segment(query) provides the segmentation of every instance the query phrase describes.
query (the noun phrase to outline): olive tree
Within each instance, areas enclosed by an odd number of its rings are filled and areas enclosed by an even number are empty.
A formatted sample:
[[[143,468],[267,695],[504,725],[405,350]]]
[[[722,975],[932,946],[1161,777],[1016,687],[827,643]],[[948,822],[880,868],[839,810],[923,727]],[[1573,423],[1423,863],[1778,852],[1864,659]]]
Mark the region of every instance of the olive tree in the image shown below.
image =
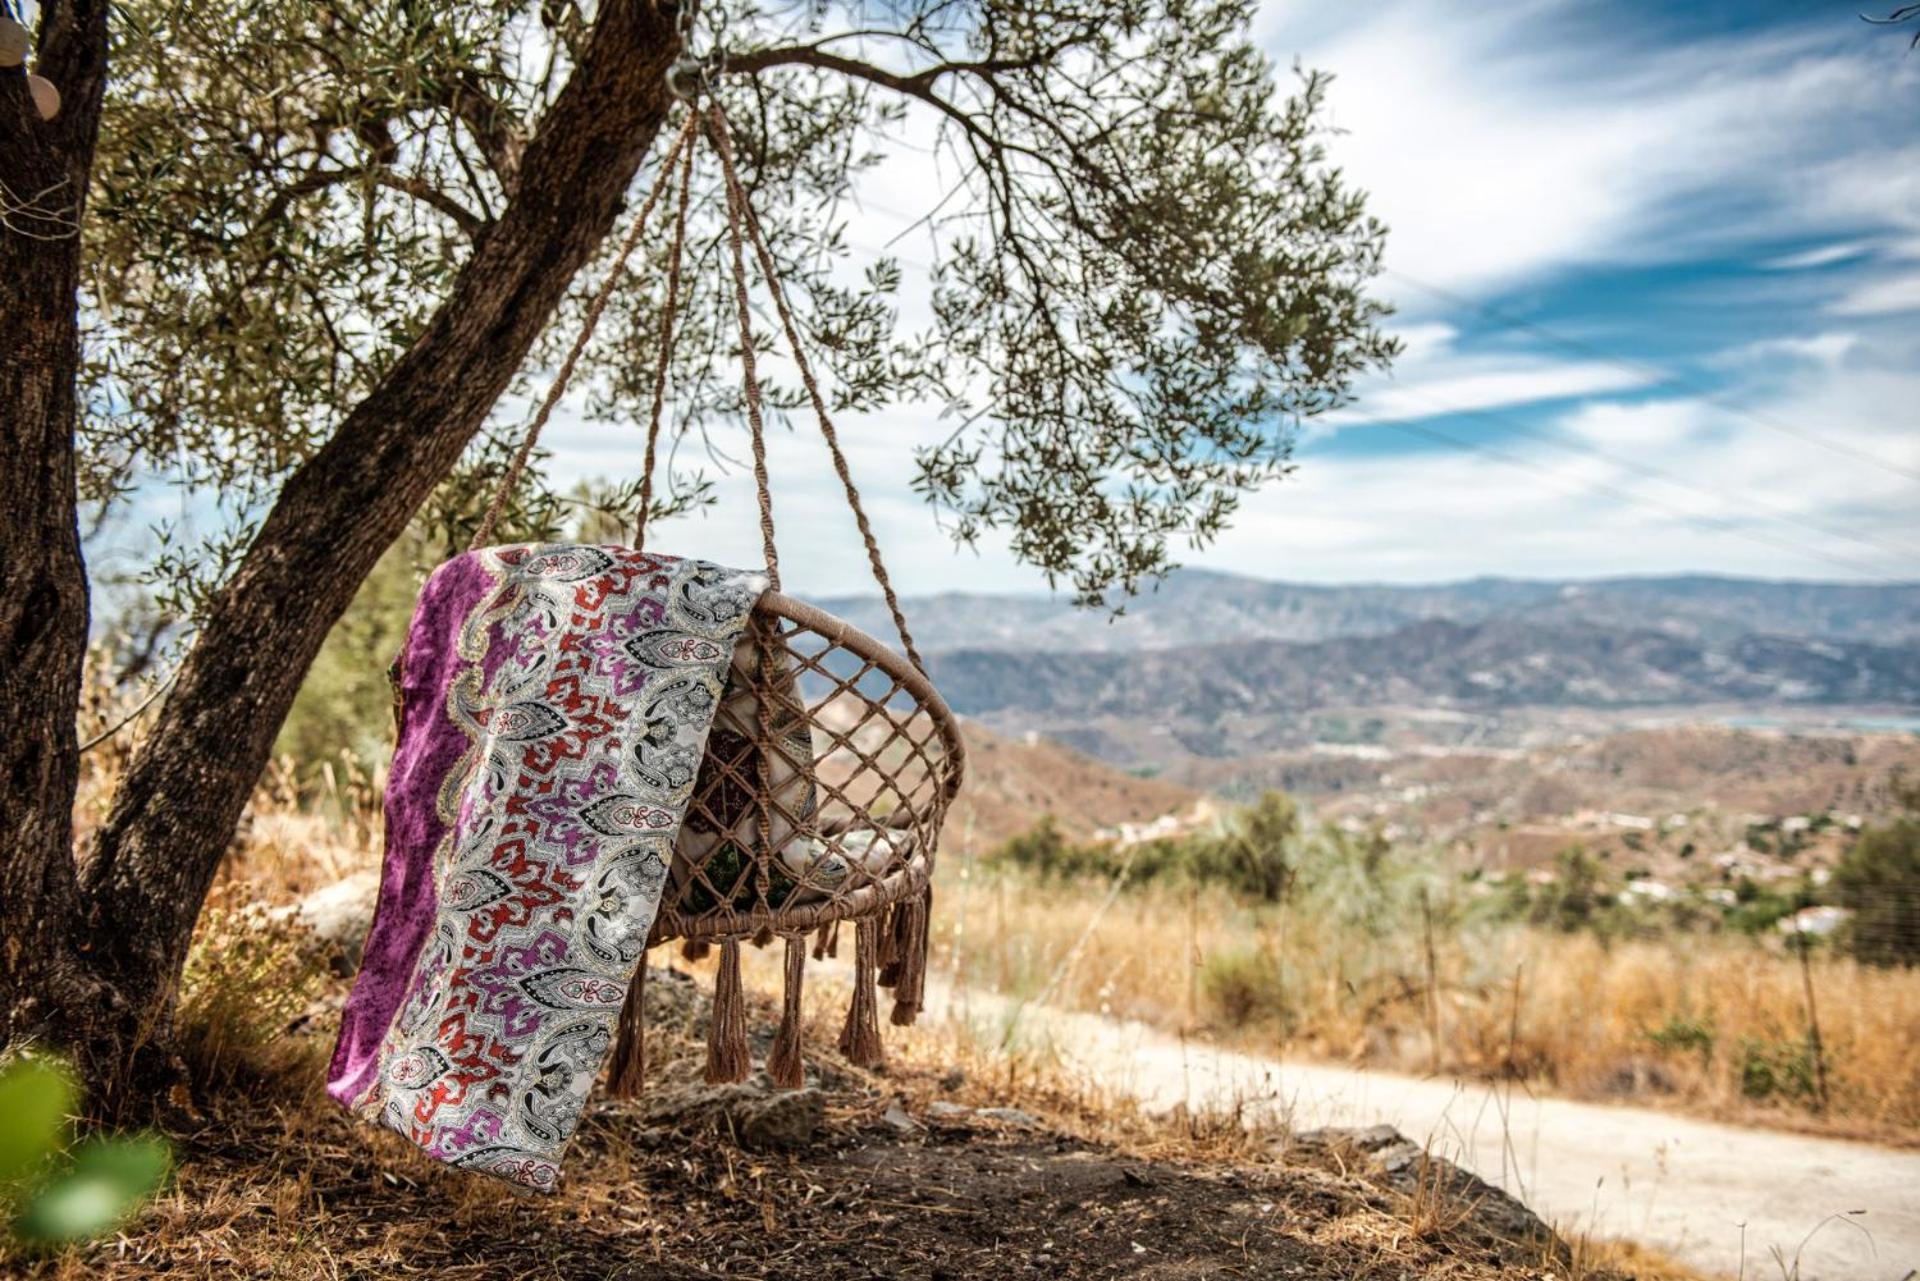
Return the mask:
[[[310,661],[375,561],[431,500],[454,514],[501,466],[515,423],[502,398],[536,389],[610,264],[610,234],[653,173],[680,110],[668,72],[690,54],[735,125],[742,170],[837,406],[861,410],[929,398],[951,413],[952,436],[920,454],[914,485],[963,541],[993,535],[1085,602],[1133,590],[1228,522],[1241,495],[1285,472],[1293,427],[1346,401],[1356,375],[1393,355],[1367,290],[1384,234],[1326,156],[1321,77],[1282,78],[1251,41],[1249,0],[907,0],[883,4],[710,0],[696,11],[663,0],[262,3],[258,0],[46,0],[32,14],[32,66],[0,69],[1,268],[10,291],[0,358],[2,540],[0,818],[8,839],[0,914],[0,1034],[49,1034],[72,1045],[110,1097],[133,1098],[166,1075],[170,999],[206,889]],[[90,621],[79,519],[122,503],[158,476],[221,497],[231,536],[162,555],[155,571],[192,618],[194,638],[97,834],[74,851],[75,709]],[[934,145],[951,183],[918,204],[940,247],[925,332],[898,333],[899,264],[849,247],[838,202],[906,136]],[[697,168],[671,430],[710,438],[738,419],[741,400],[718,260],[723,209],[708,156]],[[595,415],[631,421],[649,393],[663,268],[659,236],[619,287],[582,377]],[[61,110],[43,120],[24,77],[30,68],[59,90]],[[553,500],[535,481],[517,496],[523,532]],[[774,404],[799,405],[798,388],[772,386]]]

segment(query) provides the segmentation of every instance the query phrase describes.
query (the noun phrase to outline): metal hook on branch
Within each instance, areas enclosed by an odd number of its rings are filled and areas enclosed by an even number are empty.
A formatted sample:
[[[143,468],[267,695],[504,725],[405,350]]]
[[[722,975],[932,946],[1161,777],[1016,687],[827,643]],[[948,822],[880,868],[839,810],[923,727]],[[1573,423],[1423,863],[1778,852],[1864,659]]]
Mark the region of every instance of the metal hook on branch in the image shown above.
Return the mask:
[[[665,85],[674,97],[691,107],[710,91],[712,82],[720,67],[716,54],[702,57],[693,52],[694,30],[698,14],[698,0],[682,0],[676,18],[676,33],[679,45],[679,55],[665,75]]]
[[[668,90],[674,97],[692,107],[707,92],[710,83],[711,69],[705,61],[688,54],[684,54],[671,65],[665,76],[665,83]]]

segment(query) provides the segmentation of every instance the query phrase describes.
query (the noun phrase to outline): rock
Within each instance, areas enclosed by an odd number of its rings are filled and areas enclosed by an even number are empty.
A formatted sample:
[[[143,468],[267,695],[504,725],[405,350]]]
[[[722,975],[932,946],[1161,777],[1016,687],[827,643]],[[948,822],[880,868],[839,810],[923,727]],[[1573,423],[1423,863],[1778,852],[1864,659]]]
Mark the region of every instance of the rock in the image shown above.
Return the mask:
[[[904,1110],[900,1103],[896,1101],[890,1104],[880,1119],[899,1134],[907,1135],[924,1131],[926,1127],[916,1120]]]
[[[1336,1127],[1302,1132],[1294,1136],[1294,1143],[1304,1145],[1329,1146],[1344,1145],[1370,1154],[1390,1146],[1411,1143],[1391,1125],[1381,1124],[1375,1126],[1351,1128]]]
[[[975,1110],[974,1115],[982,1119],[1028,1128],[1038,1128],[1041,1124],[1039,1118],[1023,1110],[1007,1107],[994,1107]]]
[[[358,970],[378,895],[380,875],[377,870],[367,869],[311,893],[294,905],[273,909],[271,916],[306,927],[318,939],[338,948],[348,973]]]
[[[1378,1180],[1411,1199],[1430,1201],[1441,1199],[1460,1213],[1462,1229],[1500,1242],[1547,1246],[1562,1263],[1570,1256],[1564,1242],[1534,1212],[1511,1195],[1444,1158],[1434,1156],[1389,1125],[1358,1128],[1331,1128],[1304,1132],[1293,1137],[1296,1148],[1335,1148],[1365,1157],[1364,1165]]]
[[[973,1114],[974,1110],[970,1107],[945,1100],[936,1100],[928,1105],[925,1111],[930,1119],[946,1122],[960,1121]]]
[[[650,1092],[644,1101],[644,1118],[649,1125],[670,1128],[712,1128],[736,1138],[742,1146],[750,1149],[796,1147],[812,1141],[824,1121],[824,1096],[814,1086],[792,1090],[776,1089],[758,1079],[740,1083],[670,1087]]]

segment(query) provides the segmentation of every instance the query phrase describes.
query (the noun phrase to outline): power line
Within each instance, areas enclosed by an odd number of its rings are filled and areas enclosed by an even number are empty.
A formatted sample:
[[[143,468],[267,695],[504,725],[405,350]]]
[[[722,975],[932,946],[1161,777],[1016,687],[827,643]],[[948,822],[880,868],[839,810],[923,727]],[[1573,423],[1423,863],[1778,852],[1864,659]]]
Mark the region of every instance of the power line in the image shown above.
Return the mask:
[[[1628,504],[1655,509],[1699,527],[1735,535],[1776,549],[1820,560],[1868,577],[1879,585],[1904,586],[1904,581],[1888,577],[1876,568],[1835,556],[1795,543],[1778,540],[1756,532],[1728,519],[1704,516],[1641,495],[1604,481],[1594,481],[1578,485],[1579,489],[1606,494]],[[1566,489],[1558,474],[1548,468],[1506,451],[1478,442],[1465,440],[1417,423],[1379,418],[1374,423],[1455,448],[1486,455],[1508,465],[1543,475]]]
[[[1811,432],[1771,415],[1735,402],[1724,393],[1686,375],[1611,352],[1445,288],[1421,280],[1395,268],[1386,267],[1384,273],[1444,300],[1478,313],[1506,327],[1524,331],[1554,346],[1654,380],[1652,384],[1687,391],[1730,413],[1768,429],[1904,477],[1920,482],[1920,470],[1884,458],[1876,454]]]
[[[1482,409],[1451,406],[1431,396],[1400,387],[1400,394],[1409,395],[1433,407],[1435,413],[1478,418],[1568,451],[1592,457],[1650,479],[1735,504],[1745,504],[1767,511],[1773,519],[1829,537],[1844,540],[1902,557],[1920,560],[1920,549],[1869,534],[1859,533],[1818,522],[1761,498],[1731,492],[1688,479],[1668,470],[1627,458],[1509,416]],[[1385,419],[1369,419],[1377,424]]]

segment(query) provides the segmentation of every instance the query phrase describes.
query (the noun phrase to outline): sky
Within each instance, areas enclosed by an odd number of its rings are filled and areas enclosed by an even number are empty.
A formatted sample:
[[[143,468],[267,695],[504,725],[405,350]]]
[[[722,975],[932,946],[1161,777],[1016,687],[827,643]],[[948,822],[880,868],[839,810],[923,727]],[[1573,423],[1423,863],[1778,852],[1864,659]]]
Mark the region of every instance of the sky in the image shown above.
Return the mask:
[[[1390,375],[1362,382],[1356,407],[1303,433],[1295,475],[1249,498],[1229,535],[1181,562],[1275,579],[1330,582],[1702,572],[1864,581],[1920,578],[1920,82],[1907,33],[1868,26],[1848,4],[1610,4],[1433,0],[1345,5],[1270,0],[1259,16],[1258,39],[1276,61],[1331,71],[1332,154],[1389,227],[1387,271],[1376,286],[1407,349]],[[910,406],[842,424],[894,575],[915,590],[1045,590],[1044,581],[996,545],[958,552],[908,488],[912,448],[945,432],[932,411]],[[788,585],[824,595],[861,589],[864,558],[816,440],[800,435],[773,441],[776,512]],[[859,187],[848,229],[857,252],[887,248],[929,196],[925,154],[906,149]],[[750,490],[739,471],[722,480],[719,511],[662,528],[662,545],[738,562],[755,559]],[[619,468],[632,446],[575,420],[553,431],[557,465],[585,473]],[[932,254],[911,232],[891,245],[911,280]]]
[[[1406,349],[1390,374],[1362,381],[1355,406],[1302,432],[1294,475],[1247,498],[1231,532],[1205,550],[1174,549],[1179,562],[1273,579],[1321,582],[1453,580],[1488,575],[1564,578],[1687,572],[1862,581],[1920,578],[1920,54],[1907,49],[1914,28],[1874,28],[1848,3],[1573,4],[1556,0],[1385,0],[1367,5],[1268,0],[1257,21],[1257,38],[1282,69],[1296,62],[1332,73],[1330,153],[1390,228],[1385,272],[1375,286]],[[992,542],[959,551],[909,489],[913,449],[947,434],[935,407],[909,405],[841,422],[852,464],[896,581],[907,590],[1045,591],[1044,579]],[[770,448],[786,586],[806,594],[840,595],[869,589],[863,552],[818,438],[777,433]],[[855,269],[883,251],[901,258],[904,331],[924,318],[930,232],[911,224],[945,188],[927,150],[933,122],[910,115],[899,152],[861,181],[844,210]],[[750,478],[741,466],[718,478],[721,505],[709,514],[663,524],[653,546],[737,565],[760,562]],[[569,405],[547,431],[554,479],[634,474],[639,434],[586,421]]]

